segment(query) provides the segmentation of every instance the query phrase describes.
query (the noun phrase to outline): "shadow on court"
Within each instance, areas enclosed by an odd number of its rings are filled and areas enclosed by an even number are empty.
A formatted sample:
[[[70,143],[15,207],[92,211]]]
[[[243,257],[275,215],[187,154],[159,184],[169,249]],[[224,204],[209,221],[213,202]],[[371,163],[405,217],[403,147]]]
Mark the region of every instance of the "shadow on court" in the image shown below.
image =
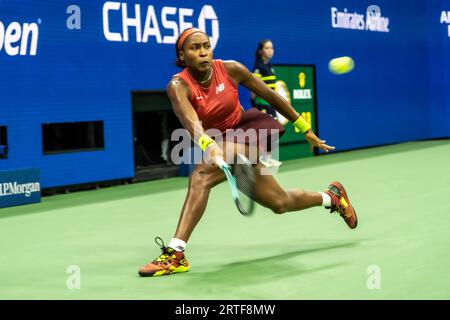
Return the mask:
[[[240,261],[222,265],[218,268],[210,271],[204,271],[197,269],[193,272],[188,272],[189,281],[188,285],[206,288],[211,291],[210,285],[213,283],[219,285],[219,288],[230,287],[238,287],[251,285],[266,282],[277,281],[284,278],[322,271],[346,265],[346,263],[338,262],[332,263],[334,255],[330,255],[330,263],[324,265],[312,267],[305,267],[298,263],[297,257],[314,253],[325,251],[335,251],[338,249],[352,248],[358,246],[360,242],[354,241],[352,242],[338,242],[324,243],[313,245],[307,248],[286,252],[271,256]],[[255,250],[261,250],[263,246]],[[233,259],[232,254],[229,259]]]

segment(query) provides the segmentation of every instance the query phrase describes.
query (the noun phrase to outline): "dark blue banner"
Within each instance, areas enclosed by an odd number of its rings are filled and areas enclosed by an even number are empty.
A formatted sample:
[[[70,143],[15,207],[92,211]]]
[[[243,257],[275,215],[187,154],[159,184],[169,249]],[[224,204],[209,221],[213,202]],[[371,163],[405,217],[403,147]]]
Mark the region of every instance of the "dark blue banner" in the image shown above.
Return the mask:
[[[36,168],[28,168],[24,169],[7,171],[0,171],[0,208],[36,203],[41,202],[40,170]]]

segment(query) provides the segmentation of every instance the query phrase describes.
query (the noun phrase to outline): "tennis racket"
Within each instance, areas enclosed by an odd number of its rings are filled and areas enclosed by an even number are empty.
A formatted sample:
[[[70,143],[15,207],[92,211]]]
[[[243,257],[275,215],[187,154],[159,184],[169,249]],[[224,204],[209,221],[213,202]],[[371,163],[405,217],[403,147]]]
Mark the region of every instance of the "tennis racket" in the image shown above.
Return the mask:
[[[255,170],[249,160],[245,156],[238,154],[237,156],[238,160],[236,164],[231,168],[223,159],[219,159],[218,164],[223,171],[226,177],[231,190],[231,195],[240,213],[245,216],[249,216],[253,214],[254,208],[255,177]]]

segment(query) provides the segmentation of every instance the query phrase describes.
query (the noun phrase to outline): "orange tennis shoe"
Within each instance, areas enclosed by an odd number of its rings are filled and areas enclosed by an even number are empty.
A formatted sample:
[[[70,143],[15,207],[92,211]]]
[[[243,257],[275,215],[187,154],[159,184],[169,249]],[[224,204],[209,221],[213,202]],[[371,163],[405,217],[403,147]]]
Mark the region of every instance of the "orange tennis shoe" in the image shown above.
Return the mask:
[[[356,213],[352,205],[351,204],[345,189],[339,182],[335,181],[330,184],[328,188],[325,192],[331,197],[331,208],[330,213],[338,212],[340,215],[351,229],[355,229],[357,227],[358,221]]]
[[[177,251],[169,247],[165,247],[162,239],[156,236],[155,241],[161,248],[162,252],[159,257],[152,261],[148,263],[139,270],[139,275],[143,277],[158,276],[167,275],[175,273],[186,272],[189,270],[189,264],[183,252]]]

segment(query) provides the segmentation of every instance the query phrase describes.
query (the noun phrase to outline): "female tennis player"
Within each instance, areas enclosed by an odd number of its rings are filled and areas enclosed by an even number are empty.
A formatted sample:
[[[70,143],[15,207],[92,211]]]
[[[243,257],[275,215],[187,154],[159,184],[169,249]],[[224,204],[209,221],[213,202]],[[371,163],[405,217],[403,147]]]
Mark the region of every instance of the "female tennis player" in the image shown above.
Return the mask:
[[[205,211],[210,191],[216,185],[225,180],[223,171],[219,168],[224,159],[228,159],[229,152],[245,154],[249,152],[249,145],[226,140],[221,148],[215,140],[206,134],[206,130],[214,128],[224,133],[227,129],[257,130],[264,129],[273,134],[277,132],[281,135],[284,129],[276,120],[254,108],[244,111],[238,99],[237,86],[241,84],[267,101],[281,114],[294,124],[295,128],[302,132],[312,149],[318,148],[326,152],[335,149],[316,136],[307,122],[293,109],[291,105],[241,64],[235,61],[214,60],[209,37],[201,29],[191,28],[181,33],[176,43],[177,65],[185,69],[173,77],[167,87],[167,92],[172,104],[173,109],[182,124],[207,156],[206,160],[196,166],[190,177],[187,194],[174,237],[166,247],[161,238],[155,238],[157,244],[161,246],[162,253],[153,261],[148,263],[139,270],[140,276],[158,276],[189,271],[189,265],[184,253],[187,241]],[[334,212],[338,212],[350,228],[357,228],[357,217],[344,188],[339,182],[332,182],[324,192],[311,192],[298,189],[286,191],[280,187],[272,175],[262,174],[264,166],[258,162],[255,166],[256,181],[253,198],[256,202],[278,214],[305,209],[316,206],[323,206]]]

